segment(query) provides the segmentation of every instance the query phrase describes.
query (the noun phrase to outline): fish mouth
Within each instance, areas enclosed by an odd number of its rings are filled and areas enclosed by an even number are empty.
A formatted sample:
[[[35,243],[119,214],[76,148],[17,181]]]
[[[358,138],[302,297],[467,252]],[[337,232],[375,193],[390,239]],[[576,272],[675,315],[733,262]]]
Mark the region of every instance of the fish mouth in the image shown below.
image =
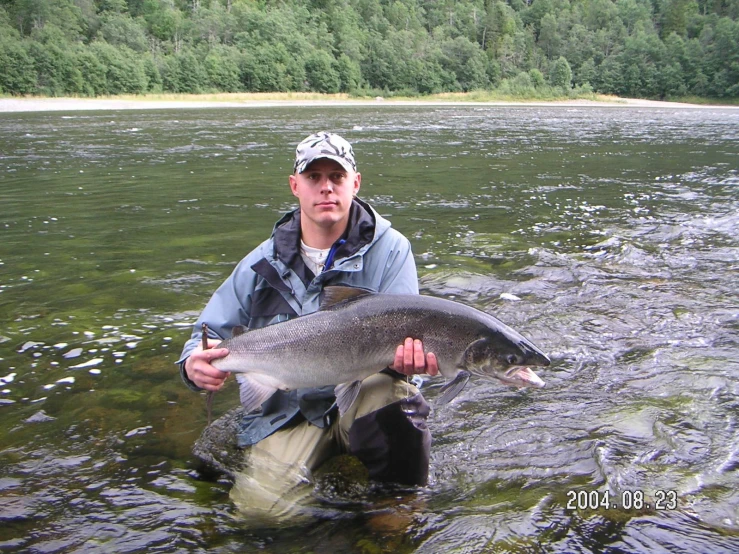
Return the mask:
[[[545,386],[545,382],[529,367],[525,366],[514,366],[505,372],[502,376],[498,375],[498,379],[505,384],[521,388],[525,387],[542,388]]]

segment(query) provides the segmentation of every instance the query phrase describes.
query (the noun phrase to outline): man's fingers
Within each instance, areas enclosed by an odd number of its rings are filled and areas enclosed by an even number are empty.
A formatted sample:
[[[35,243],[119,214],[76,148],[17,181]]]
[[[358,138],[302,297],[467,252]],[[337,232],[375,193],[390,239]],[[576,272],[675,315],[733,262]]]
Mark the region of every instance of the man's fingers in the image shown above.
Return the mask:
[[[438,361],[434,353],[427,353],[427,365],[426,372],[430,375],[435,376],[433,375],[438,375],[439,371],[438,366]]]
[[[225,382],[225,378],[218,378],[207,375],[201,372],[198,376],[198,386],[207,390],[218,390],[222,387]]]
[[[193,365],[192,371],[189,372],[190,379],[199,387],[208,390],[219,390],[224,383],[228,375],[228,372],[223,372],[215,368],[203,360],[198,360]]]
[[[423,347],[422,341],[416,339],[413,343],[413,369],[414,373],[424,373],[426,366],[426,357],[424,352]]]
[[[224,348],[212,348],[214,349],[205,350],[198,353],[197,357],[205,361],[210,362],[216,359],[224,357],[229,353],[228,349]]]
[[[211,365],[212,361],[226,356],[230,352],[225,348],[215,348],[213,349],[195,351],[188,359],[185,366],[186,371],[189,379],[202,389],[215,391],[220,389],[228,376],[228,372],[221,371]]]
[[[405,339],[404,343],[396,348],[393,365],[389,367],[395,370],[406,375],[421,374],[426,373],[433,376],[439,374],[437,357],[432,353],[425,354],[422,341],[418,339],[409,338]]]
[[[396,349],[395,357],[393,363],[392,368],[396,370],[402,369],[403,365],[404,357],[404,349],[403,345],[399,345]]]
[[[404,345],[404,351],[403,368],[406,372],[412,369],[414,365],[414,342],[412,338],[406,338]]]

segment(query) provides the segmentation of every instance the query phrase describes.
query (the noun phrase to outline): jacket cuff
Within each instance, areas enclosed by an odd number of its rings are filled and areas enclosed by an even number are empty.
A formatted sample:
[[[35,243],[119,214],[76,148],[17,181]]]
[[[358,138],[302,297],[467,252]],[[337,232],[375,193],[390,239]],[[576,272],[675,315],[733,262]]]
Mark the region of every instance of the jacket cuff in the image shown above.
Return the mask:
[[[180,374],[183,381],[188,388],[194,391],[198,392],[204,390],[199,387],[188,377],[185,369],[185,365],[187,358],[177,363],[180,367]]]
[[[391,376],[392,377],[400,379],[406,379],[407,377],[406,375],[396,371],[392,369],[389,366],[380,371],[380,372]]]

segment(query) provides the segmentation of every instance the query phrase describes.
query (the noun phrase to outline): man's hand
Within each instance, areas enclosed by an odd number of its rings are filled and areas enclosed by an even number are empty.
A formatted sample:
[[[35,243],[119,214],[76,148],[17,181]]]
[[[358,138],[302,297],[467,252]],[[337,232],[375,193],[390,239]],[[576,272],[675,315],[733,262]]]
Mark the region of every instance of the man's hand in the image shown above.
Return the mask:
[[[211,348],[221,342],[217,340],[209,339],[208,343],[211,349],[203,350],[200,344],[187,359],[185,363],[185,370],[189,379],[197,386],[202,389],[210,391],[217,391],[221,389],[229,372],[223,372],[210,365],[213,360],[224,357],[229,353],[228,349],[222,348]]]
[[[439,373],[437,360],[435,354],[431,353],[425,354],[424,351],[422,341],[410,337],[405,340],[404,344],[397,347],[393,364],[389,368],[395,371],[407,375],[421,374],[425,373],[432,376]]]

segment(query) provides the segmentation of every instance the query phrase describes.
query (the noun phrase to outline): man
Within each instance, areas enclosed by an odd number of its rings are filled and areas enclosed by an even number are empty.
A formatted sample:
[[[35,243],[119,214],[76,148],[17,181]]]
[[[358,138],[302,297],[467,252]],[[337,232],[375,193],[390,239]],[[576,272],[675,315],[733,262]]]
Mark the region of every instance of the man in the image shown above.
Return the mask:
[[[383,293],[418,294],[416,269],[409,241],[357,196],[361,182],[351,145],[337,134],[322,132],[307,137],[297,147],[293,174],[288,177],[291,190],[300,208],[287,214],[276,224],[271,237],[247,255],[209,301],[184,348],[180,362],[182,378],[194,390],[219,391],[228,374],[213,367],[210,362],[229,353],[226,349],[201,349],[201,323],[207,323],[211,333],[223,339],[238,325],[258,328],[317,311],[323,287],[334,285],[352,286]],[[278,392],[264,403],[260,412],[247,415],[242,422],[237,441],[246,449],[248,478],[235,483],[234,489],[247,488],[260,480],[273,479],[275,467],[298,467],[313,471],[331,456],[347,451],[360,459],[373,479],[408,484],[426,484],[428,473],[430,435],[425,423],[429,408],[419,391],[408,382],[407,376],[424,373],[438,374],[438,364],[433,353],[425,354],[421,342],[410,337],[396,349],[395,360],[388,360],[389,368],[365,380],[359,398],[348,412],[339,418],[332,387]],[[272,490],[276,497],[289,487]],[[209,340],[210,347],[219,341]],[[251,490],[243,496],[253,497]]]

